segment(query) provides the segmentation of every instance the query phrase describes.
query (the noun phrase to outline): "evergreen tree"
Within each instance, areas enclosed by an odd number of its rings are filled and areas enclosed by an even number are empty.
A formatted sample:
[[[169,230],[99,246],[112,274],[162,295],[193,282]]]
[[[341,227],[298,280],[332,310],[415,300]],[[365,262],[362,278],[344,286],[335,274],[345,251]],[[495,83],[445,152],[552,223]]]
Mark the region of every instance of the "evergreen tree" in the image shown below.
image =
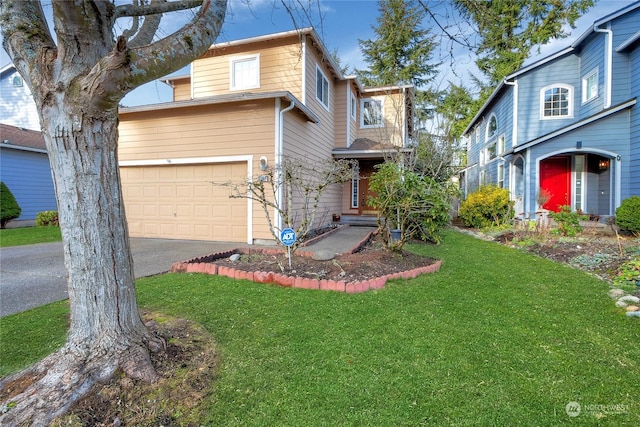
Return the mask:
[[[357,70],[358,76],[365,85],[376,86],[407,84],[412,84],[418,89],[424,88],[432,80],[436,73],[438,64],[431,63],[432,53],[436,45],[433,37],[428,29],[421,28],[425,17],[424,10],[420,9],[415,0],[379,0],[378,7],[380,14],[377,20],[377,26],[373,27],[377,38],[373,40],[359,40],[360,47],[366,61],[369,65],[369,70]]]
[[[19,217],[21,213],[21,208],[16,200],[14,196],[8,187],[4,182],[0,182],[0,228],[4,228],[7,223],[12,220]]]

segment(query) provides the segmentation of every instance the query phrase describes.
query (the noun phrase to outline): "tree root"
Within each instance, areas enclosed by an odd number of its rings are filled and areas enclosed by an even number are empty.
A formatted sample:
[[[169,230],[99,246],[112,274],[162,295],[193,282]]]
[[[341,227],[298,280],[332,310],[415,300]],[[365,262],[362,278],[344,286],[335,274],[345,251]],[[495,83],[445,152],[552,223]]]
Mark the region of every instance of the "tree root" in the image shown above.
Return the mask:
[[[149,382],[156,381],[158,377],[151,363],[148,347],[157,350],[164,348],[159,337],[147,338],[147,343],[143,344],[135,343],[124,346],[106,345],[98,347],[76,346],[70,343],[33,366],[19,373],[10,376],[0,381],[0,426],[46,426],[56,417],[65,413],[72,404],[90,392],[94,385],[108,381],[120,367],[128,376]]]

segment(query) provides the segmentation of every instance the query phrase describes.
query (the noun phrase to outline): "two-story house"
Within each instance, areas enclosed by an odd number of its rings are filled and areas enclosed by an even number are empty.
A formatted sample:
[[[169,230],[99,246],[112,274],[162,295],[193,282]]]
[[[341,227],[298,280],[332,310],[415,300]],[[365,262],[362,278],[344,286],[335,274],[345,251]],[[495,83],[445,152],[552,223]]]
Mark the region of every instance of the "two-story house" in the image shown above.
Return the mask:
[[[0,69],[0,91],[2,103],[0,101],[0,123],[30,130],[40,130],[39,116],[29,88],[21,76],[17,71],[14,65],[10,63]]]
[[[466,195],[482,184],[494,184],[509,189],[515,204],[516,217],[532,218],[540,208],[556,211],[564,204],[575,210],[602,216],[614,215],[616,209],[625,198],[640,194],[640,108],[637,104],[640,93],[640,2],[636,2],[594,22],[592,27],[568,47],[511,74],[499,85],[465,130],[468,162],[461,176],[461,184]],[[542,205],[541,194],[551,197]]]
[[[173,102],[120,109],[119,142],[118,155],[129,230],[132,236],[233,241],[251,243],[273,239],[261,205],[249,199],[231,198],[229,188],[214,184],[231,181],[238,183],[258,178],[264,166],[277,166],[286,157],[304,158],[311,162],[335,158],[347,158],[359,161],[352,182],[331,189],[325,193],[316,226],[326,225],[336,215],[360,215],[372,212],[367,205],[368,179],[375,164],[382,162],[389,149],[407,149],[412,131],[412,87],[365,88],[355,77],[344,75],[314,30],[309,28],[212,45],[203,56],[191,64],[190,74],[164,80],[173,88]],[[274,227],[283,229],[282,219],[276,215]],[[274,196],[283,204],[284,194]]]

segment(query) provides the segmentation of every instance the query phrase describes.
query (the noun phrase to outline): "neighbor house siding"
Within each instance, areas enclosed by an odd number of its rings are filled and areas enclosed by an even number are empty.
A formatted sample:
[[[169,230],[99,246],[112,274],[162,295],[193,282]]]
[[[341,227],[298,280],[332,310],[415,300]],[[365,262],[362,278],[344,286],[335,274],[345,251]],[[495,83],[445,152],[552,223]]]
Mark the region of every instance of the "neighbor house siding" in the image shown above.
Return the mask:
[[[34,220],[38,212],[57,209],[53,183],[47,154],[4,147],[0,147],[0,178],[9,188],[22,210],[21,215],[17,220]]]
[[[518,125],[518,141],[524,143],[563,127],[575,121],[576,108],[580,106],[580,89],[579,60],[576,55],[568,55],[542,66],[534,72],[529,72],[518,78],[519,90],[519,99],[520,105],[519,110],[521,119]],[[573,89],[573,98],[574,114],[566,118],[541,120],[540,111],[541,89],[556,84],[570,85]]]
[[[172,82],[173,84],[173,101],[182,101],[191,99],[191,85],[189,77],[184,79],[176,80]]]
[[[606,97],[605,88],[604,46],[604,42],[605,38],[603,34],[595,34],[590,37],[582,50],[580,58],[580,76],[579,99],[577,119],[582,119],[590,116],[602,110],[604,105],[604,101]],[[583,92],[582,81],[586,76],[594,70],[597,70],[598,76],[598,93],[597,97],[586,102],[582,101],[584,94]]]
[[[630,168],[633,172],[629,185],[629,196],[635,195],[640,196],[640,163],[640,106],[637,104],[631,109],[630,116],[631,125],[630,130],[631,137]],[[635,49],[631,52],[629,61],[632,70],[640,70],[640,48],[637,43]],[[631,97],[634,97],[640,101],[640,79],[637,75],[632,81],[631,90]]]
[[[258,54],[259,58],[259,87],[245,90],[251,92],[266,92],[286,90],[290,92],[299,99],[301,99],[302,89],[301,79],[302,74],[301,45],[295,37],[255,43],[225,46],[224,44],[218,45],[211,49],[201,58],[192,63],[193,89],[194,98],[241,92],[241,91],[230,90],[230,60]]]
[[[0,77],[0,92],[2,95],[2,102],[0,102],[0,122],[5,124],[32,130],[40,130],[40,123],[37,109],[30,90],[25,81],[23,81],[21,86],[14,86],[13,81],[15,76],[21,78],[18,72],[13,68],[8,68]]]

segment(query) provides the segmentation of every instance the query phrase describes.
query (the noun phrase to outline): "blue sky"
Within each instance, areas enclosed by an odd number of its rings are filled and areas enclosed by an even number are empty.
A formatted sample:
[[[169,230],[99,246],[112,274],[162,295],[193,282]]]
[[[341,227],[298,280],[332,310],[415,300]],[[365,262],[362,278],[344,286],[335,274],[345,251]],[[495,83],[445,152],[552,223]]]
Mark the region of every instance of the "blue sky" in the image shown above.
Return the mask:
[[[377,2],[373,0],[323,0],[311,6],[310,17],[296,17],[296,25],[278,0],[230,0],[227,17],[217,42],[228,41],[290,30],[298,26],[303,28],[313,23],[329,51],[337,49],[342,65],[359,68],[365,67],[358,44],[358,39],[368,39],[374,36],[372,28],[376,23],[378,12]],[[599,0],[591,10],[577,21],[577,27],[568,38],[553,41],[543,48],[537,58],[545,56],[567,46],[587,30],[594,21],[631,3],[629,0]],[[460,84],[460,78],[468,78],[468,70],[473,69],[473,60],[466,51],[454,51],[455,62],[453,66],[457,71],[456,75],[452,74],[448,46],[442,46],[435,55],[445,62],[442,68],[442,74],[436,82],[444,87],[447,80],[453,80]],[[127,95],[122,103],[129,106],[170,101],[171,92],[167,86],[159,82],[152,82]],[[0,48],[0,64],[5,65],[9,61],[5,52]],[[427,1],[434,6],[443,1]],[[167,31],[171,31],[171,22],[168,22]],[[185,74],[189,70],[182,70],[177,74]],[[299,0],[301,4],[306,4],[308,0]]]

